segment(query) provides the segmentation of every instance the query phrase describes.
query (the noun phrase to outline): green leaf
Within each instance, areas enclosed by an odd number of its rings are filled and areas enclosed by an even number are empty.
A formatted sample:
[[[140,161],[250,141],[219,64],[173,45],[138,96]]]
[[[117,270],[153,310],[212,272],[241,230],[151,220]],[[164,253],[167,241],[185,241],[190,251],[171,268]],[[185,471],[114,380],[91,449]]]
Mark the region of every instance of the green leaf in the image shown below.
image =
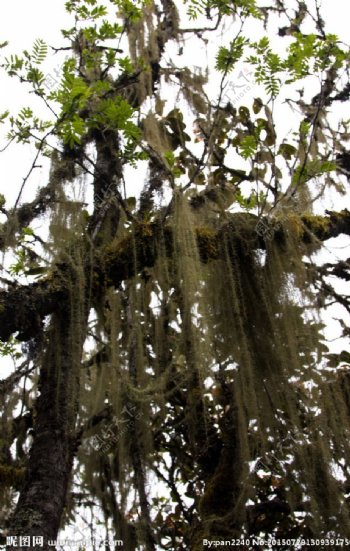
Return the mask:
[[[5,119],[8,117],[9,113],[9,111],[7,110],[5,111],[4,112],[0,114],[0,124],[4,123]]]
[[[27,259],[27,255],[25,249],[22,247],[16,251],[16,257],[17,261],[14,263],[10,265],[9,270],[10,274],[13,275],[18,275],[22,272],[25,272]]]
[[[34,43],[31,56],[31,61],[35,64],[40,65],[45,59],[47,55],[48,47],[46,43],[41,39],[37,39]]]
[[[133,123],[127,124],[134,113],[134,110],[127,101],[120,96],[116,96],[118,97],[102,100],[98,103],[94,117],[94,125],[105,125],[109,128],[125,130],[129,137],[136,137],[136,127]]]
[[[134,70],[133,65],[131,59],[127,56],[123,58],[119,58],[118,61],[119,66],[126,75],[128,75],[132,74]]]
[[[125,19],[129,19],[132,22],[136,22],[141,18],[142,14],[142,6],[145,4],[146,0],[111,0],[119,9],[120,13]]]
[[[258,202],[258,196],[256,192],[254,191],[248,196],[250,197],[244,197],[241,192],[242,191],[238,190],[235,195],[235,198],[242,208],[247,209],[245,210],[250,210],[257,207]]]
[[[331,161],[326,161],[314,160],[309,162],[304,165],[300,165],[296,168],[292,178],[293,185],[298,185],[303,184],[312,179],[316,177],[330,172],[336,169],[336,163]]]
[[[70,148],[72,148],[76,145],[81,143],[81,140],[86,131],[86,126],[84,120],[76,114],[69,120],[64,120],[61,124],[59,128],[58,132],[64,144],[69,145]]]
[[[25,236],[33,236],[34,234],[34,232],[32,228],[28,227],[24,227],[23,229],[22,227],[22,235]]]
[[[255,45],[257,52],[259,55],[263,55],[269,48],[269,38],[266,36],[265,36],[257,43]]]
[[[164,153],[164,157],[167,162],[169,166],[169,167],[173,167],[175,163],[175,156],[173,152],[171,151],[167,151]]]
[[[9,59],[5,57],[5,62],[4,66],[9,76],[13,76],[17,75],[19,70],[20,71],[23,67],[24,63],[24,59],[20,58],[16,55],[11,55]]]
[[[104,6],[96,6],[90,13],[90,17],[93,19],[97,19],[106,15],[107,15],[107,8]]]
[[[18,116],[19,119],[23,121],[32,118],[33,114],[33,112],[31,108],[27,107],[23,107],[20,112]]]
[[[38,68],[34,67],[30,67],[30,68],[27,73],[26,77],[28,81],[33,83],[35,86],[39,86],[43,84],[45,80],[45,75]]]
[[[305,121],[301,121],[299,129],[300,135],[302,139],[306,139],[307,136],[310,130],[310,124]]]
[[[19,341],[14,337],[12,336],[5,342],[0,341],[0,356],[13,356],[17,357],[18,351]]]
[[[107,21],[108,20],[103,20],[102,24],[98,30],[98,38],[101,40],[113,39],[115,38],[123,32],[123,27],[119,25],[116,23],[112,24]]]
[[[248,39],[241,36],[238,36],[235,40],[231,42],[229,48],[224,47],[220,47],[218,53],[216,57],[216,69],[220,71],[229,72],[232,70],[237,62],[242,56],[244,52],[244,47],[249,43]]]
[[[251,158],[255,155],[257,147],[257,142],[255,136],[251,135],[249,135],[244,137],[244,138],[240,140],[239,149],[239,154],[245,159]]]

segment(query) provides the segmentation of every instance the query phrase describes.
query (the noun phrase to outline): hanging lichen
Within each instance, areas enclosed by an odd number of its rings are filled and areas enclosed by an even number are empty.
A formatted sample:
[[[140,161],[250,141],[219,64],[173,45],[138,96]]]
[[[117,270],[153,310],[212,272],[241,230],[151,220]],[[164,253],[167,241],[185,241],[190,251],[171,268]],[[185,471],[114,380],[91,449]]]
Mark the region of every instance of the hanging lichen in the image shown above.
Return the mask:
[[[331,236],[335,219],[348,226],[349,212],[314,217],[309,180],[332,170],[332,163],[314,164],[323,127],[313,104],[314,133],[304,124],[291,140],[278,145],[272,110],[257,97],[251,110],[222,99],[234,58],[246,42],[238,35],[229,48],[220,48],[216,67],[223,75],[215,102],[204,93],[208,71],[193,73],[187,68],[165,63],[168,43],[184,40],[187,31],[202,39],[206,30],[180,29],[178,12],[172,0],[146,2],[137,17],[124,16],[122,32],[106,25],[77,31],[72,45],[75,58],[65,65],[65,95],[72,94],[57,124],[75,130],[72,148],[59,132],[61,152],[53,154],[49,186],[32,206],[8,218],[2,239],[13,246],[25,223],[46,212],[50,237],[41,243],[43,254],[53,268],[29,288],[27,311],[17,306],[23,296],[21,285],[13,284],[17,320],[30,316],[24,327],[33,336],[31,362],[40,382],[23,389],[23,408],[17,424],[23,423],[23,433],[14,437],[11,416],[21,399],[19,392],[2,400],[0,478],[16,489],[41,469],[43,440],[55,449],[55,462],[66,509],[63,523],[73,522],[77,509],[91,508],[108,535],[121,537],[129,551],[155,551],[160,548],[203,549],[203,540],[256,535],[321,537],[333,534],[350,538],[349,495],[349,373],[326,365],[319,297],[316,292],[317,268],[313,255],[321,249],[321,239]],[[94,47],[95,31],[128,38],[131,59],[117,57],[121,50],[105,46],[102,37]],[[143,190],[127,180],[126,168],[139,162],[148,163]],[[27,443],[34,433],[33,462],[22,480]],[[9,510],[15,493],[6,487],[0,505]],[[84,188],[90,184],[80,171],[92,176],[93,200],[86,202]],[[15,518],[16,531],[25,525],[25,507]],[[189,135],[187,115],[194,118],[194,137]],[[286,163],[284,173],[277,166],[282,157]],[[52,472],[48,487],[54,485],[56,474]],[[210,20],[212,6],[202,12]],[[33,409],[27,397],[36,398]]]
[[[177,411],[179,416],[177,433],[168,435],[182,443],[191,460],[192,467],[205,474],[205,486],[198,503],[204,534],[223,536],[227,533],[238,535],[250,530],[283,524],[292,527],[302,513],[306,533],[323,534],[335,527],[334,514],[336,510],[338,531],[348,528],[347,510],[331,463],[336,448],[339,458],[349,454],[347,432],[348,408],[341,393],[320,371],[320,323],[317,317],[304,260],[308,247],[299,240],[301,234],[291,217],[280,217],[274,240],[266,240],[264,251],[253,250],[248,239],[250,218],[233,214],[213,260],[203,263],[197,222],[198,214],[191,204],[191,198],[180,192],[175,192],[169,226],[173,240],[169,244],[169,232],[159,232],[157,246],[156,264],[107,295],[103,361],[96,365],[95,375],[87,375],[86,384],[91,400],[89,417],[109,406],[114,415],[116,440],[109,449],[110,460],[117,465],[120,506],[124,511],[128,504],[130,474],[134,469],[135,450],[129,435],[134,434],[138,444],[137,452],[146,478],[165,435],[167,419]],[[258,510],[264,499],[273,501],[271,518],[259,519]],[[206,232],[216,234],[219,220],[208,213]],[[96,467],[91,457],[87,463],[90,478]],[[135,506],[140,508],[142,491],[141,487]],[[314,251],[318,244],[310,243],[310,251]],[[272,482],[263,489],[266,478]],[[335,407],[338,417],[330,414]],[[106,426],[114,426],[110,419]],[[123,421],[128,428],[123,432]]]

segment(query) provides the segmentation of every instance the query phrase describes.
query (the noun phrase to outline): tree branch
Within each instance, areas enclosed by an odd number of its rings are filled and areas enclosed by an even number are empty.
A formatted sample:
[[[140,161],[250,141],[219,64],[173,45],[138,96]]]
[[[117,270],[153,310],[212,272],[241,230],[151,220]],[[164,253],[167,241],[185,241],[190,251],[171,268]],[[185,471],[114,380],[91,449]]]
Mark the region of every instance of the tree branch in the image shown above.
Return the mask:
[[[156,222],[148,223],[135,221],[133,233],[118,241],[114,241],[96,254],[93,267],[94,273],[94,292],[98,292],[101,287],[110,286],[118,287],[123,281],[132,277],[146,268],[154,266],[158,253],[158,244],[163,241],[168,256],[173,255],[173,239],[171,226],[165,221],[164,223]],[[64,263],[59,265],[49,276],[39,282],[26,286],[18,286],[8,290],[0,290],[0,339],[5,341],[18,330],[18,340],[27,340],[38,335],[41,330],[44,317],[58,310],[61,302],[67,292],[62,275],[65,269]],[[238,247],[241,242],[242,224],[244,228],[244,246],[253,249],[265,249],[267,238],[258,231],[259,217],[250,213],[236,213],[231,215],[229,222],[225,222],[218,231],[205,227],[200,227],[196,229],[199,252],[203,263],[220,258],[224,254],[226,238],[236,237]],[[299,236],[302,242],[308,244],[315,240],[324,241],[342,234],[350,235],[350,212],[346,209],[340,212],[327,211],[326,216],[304,215],[300,218]],[[264,225],[270,238],[283,241],[283,228],[277,227],[272,219],[265,218],[260,220]],[[135,250],[135,255],[129,252]]]

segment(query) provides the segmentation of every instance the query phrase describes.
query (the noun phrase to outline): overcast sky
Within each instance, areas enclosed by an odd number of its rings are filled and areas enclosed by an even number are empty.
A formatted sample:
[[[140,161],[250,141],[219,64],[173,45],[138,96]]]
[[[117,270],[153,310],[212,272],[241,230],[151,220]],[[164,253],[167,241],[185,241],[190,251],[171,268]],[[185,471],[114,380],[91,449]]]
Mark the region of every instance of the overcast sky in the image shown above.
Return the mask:
[[[5,3],[2,8],[2,15],[0,23],[0,42],[8,40],[10,45],[0,53],[7,56],[11,53],[20,53],[24,49],[30,50],[35,39],[41,38],[50,45],[56,47],[64,44],[59,29],[71,27],[73,19],[64,10],[64,0],[12,0]],[[19,146],[1,154],[0,160],[1,171],[0,186],[0,193],[6,193],[14,201],[23,177],[31,165],[33,158],[32,151],[26,146]],[[348,22],[350,14],[350,3],[346,0],[323,0],[323,11],[327,24],[328,32],[335,32],[341,39],[346,40],[348,35]],[[2,70],[1,78],[0,113],[7,109],[15,113],[34,99],[16,79],[8,79]],[[60,68],[62,56],[49,53],[43,68],[44,74],[51,74]],[[41,184],[45,182],[47,171],[47,166],[40,171],[36,171],[37,184]],[[23,198],[29,200],[33,192],[33,186],[27,186]],[[0,147],[4,146],[4,126],[0,130]],[[285,5],[294,6],[294,0],[286,0]],[[306,0],[310,6],[314,6],[314,0]],[[198,57],[194,55],[193,64],[197,64]]]

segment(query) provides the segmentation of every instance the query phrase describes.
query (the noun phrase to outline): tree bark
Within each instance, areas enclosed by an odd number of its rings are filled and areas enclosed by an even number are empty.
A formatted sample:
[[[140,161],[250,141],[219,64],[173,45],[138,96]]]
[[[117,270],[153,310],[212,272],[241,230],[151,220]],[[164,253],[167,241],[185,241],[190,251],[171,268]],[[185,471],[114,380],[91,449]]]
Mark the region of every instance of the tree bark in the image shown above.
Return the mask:
[[[75,450],[77,445],[75,428],[78,409],[79,379],[80,360],[82,351],[84,330],[83,326],[87,316],[82,320],[74,319],[74,309],[69,301],[53,316],[48,337],[48,345],[44,355],[39,380],[40,393],[36,405],[33,444],[30,453],[24,482],[14,514],[10,522],[9,535],[18,536],[30,536],[31,547],[19,545],[16,549],[39,551],[55,548],[47,543],[56,539],[65,503]],[[33,545],[34,537],[43,537],[43,544]]]

